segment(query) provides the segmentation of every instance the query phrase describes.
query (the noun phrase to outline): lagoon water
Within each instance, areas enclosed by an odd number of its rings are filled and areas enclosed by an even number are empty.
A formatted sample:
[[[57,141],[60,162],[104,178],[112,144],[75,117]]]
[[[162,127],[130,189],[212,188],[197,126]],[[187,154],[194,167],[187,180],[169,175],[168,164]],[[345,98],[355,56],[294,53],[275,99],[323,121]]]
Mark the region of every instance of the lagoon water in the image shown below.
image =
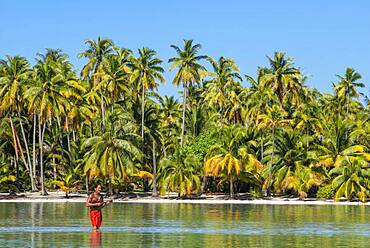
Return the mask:
[[[115,203],[103,209],[103,225],[100,232],[92,232],[88,215],[88,210],[83,203],[0,203],[0,247],[209,247],[213,248],[224,247],[342,247],[369,247],[370,225],[369,219],[370,211],[367,206],[340,206],[328,205],[324,206],[280,205],[240,205],[224,204],[220,205],[200,204],[153,204]]]

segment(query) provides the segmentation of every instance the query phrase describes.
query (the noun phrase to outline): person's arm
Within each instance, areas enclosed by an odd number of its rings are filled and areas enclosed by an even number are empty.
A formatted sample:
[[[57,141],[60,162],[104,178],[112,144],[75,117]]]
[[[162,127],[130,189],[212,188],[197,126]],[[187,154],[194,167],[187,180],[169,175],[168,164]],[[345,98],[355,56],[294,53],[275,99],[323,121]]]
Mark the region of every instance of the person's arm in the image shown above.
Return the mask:
[[[106,206],[112,203],[113,201],[114,200],[110,199],[106,201],[105,201],[103,206]]]
[[[98,207],[102,206],[102,203],[101,202],[95,203],[93,203],[91,202],[93,198],[92,195],[93,194],[90,194],[85,205],[87,206],[85,207]]]

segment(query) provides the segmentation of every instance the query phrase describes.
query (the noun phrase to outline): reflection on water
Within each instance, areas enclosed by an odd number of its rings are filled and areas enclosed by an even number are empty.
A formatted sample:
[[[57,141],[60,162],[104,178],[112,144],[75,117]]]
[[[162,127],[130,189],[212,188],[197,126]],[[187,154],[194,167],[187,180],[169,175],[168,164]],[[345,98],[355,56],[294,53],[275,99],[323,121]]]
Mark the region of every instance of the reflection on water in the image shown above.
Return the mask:
[[[101,231],[91,231],[88,210],[80,203],[0,203],[0,247],[136,247],[243,247],[247,246],[258,247],[284,247],[288,246],[325,247],[341,246],[360,247],[366,247],[370,233],[370,225],[367,220],[369,210],[364,206],[279,206],[257,205],[220,205],[164,204],[113,204],[103,210],[103,225]]]
[[[99,230],[93,230],[90,234],[90,238],[89,243],[91,248],[97,248],[101,247],[102,242],[101,239],[101,231]]]

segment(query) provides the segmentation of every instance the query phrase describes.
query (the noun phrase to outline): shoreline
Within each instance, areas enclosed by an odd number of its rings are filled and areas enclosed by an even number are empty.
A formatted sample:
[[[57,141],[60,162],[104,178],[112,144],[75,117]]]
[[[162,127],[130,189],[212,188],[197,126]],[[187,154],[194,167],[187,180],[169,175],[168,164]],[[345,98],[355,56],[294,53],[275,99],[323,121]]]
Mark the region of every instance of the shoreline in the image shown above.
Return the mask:
[[[217,196],[206,196],[200,199],[180,199],[164,197],[154,198],[150,196],[145,197],[127,198],[123,198],[113,199],[115,203],[128,203],[163,204],[212,204],[216,205],[223,204],[246,205],[345,205],[352,206],[361,205],[365,206],[370,205],[370,201],[365,203],[357,201],[340,201],[336,202],[332,200],[313,199],[311,198],[304,200],[300,200],[297,198],[292,198],[274,197],[270,199],[219,199],[225,197],[225,195]],[[49,192],[49,195],[45,196],[41,196],[40,193],[26,193],[11,197],[7,194],[0,194],[0,203],[46,203],[84,203],[87,198],[86,194],[70,194],[70,198],[65,198],[64,193],[58,192]]]

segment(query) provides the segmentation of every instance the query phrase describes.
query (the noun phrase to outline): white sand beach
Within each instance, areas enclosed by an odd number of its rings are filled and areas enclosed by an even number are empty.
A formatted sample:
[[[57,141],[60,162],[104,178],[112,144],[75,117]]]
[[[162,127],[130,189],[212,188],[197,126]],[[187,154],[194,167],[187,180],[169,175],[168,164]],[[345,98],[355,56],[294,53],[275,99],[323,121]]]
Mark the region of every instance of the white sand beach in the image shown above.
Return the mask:
[[[142,197],[127,197],[114,199],[114,203],[144,203],[157,204],[161,203],[172,204],[186,203],[195,204],[239,204],[274,205],[366,205],[364,206],[370,205],[370,201],[365,203],[357,201],[339,201],[315,199],[309,198],[305,200],[300,200],[296,198],[273,197],[269,199],[248,199],[244,200],[234,199],[224,199],[228,197],[224,195],[202,195],[198,200],[197,198],[191,199],[184,199],[170,198],[167,196],[163,196],[158,198],[154,198],[150,196]],[[0,203],[11,202],[17,203],[26,202],[46,202],[69,203],[84,203],[86,200],[86,194],[70,194],[69,198],[65,198],[65,192],[48,192],[48,196],[41,196],[40,193],[27,193],[19,194],[16,196],[10,196],[7,194],[0,194]]]

